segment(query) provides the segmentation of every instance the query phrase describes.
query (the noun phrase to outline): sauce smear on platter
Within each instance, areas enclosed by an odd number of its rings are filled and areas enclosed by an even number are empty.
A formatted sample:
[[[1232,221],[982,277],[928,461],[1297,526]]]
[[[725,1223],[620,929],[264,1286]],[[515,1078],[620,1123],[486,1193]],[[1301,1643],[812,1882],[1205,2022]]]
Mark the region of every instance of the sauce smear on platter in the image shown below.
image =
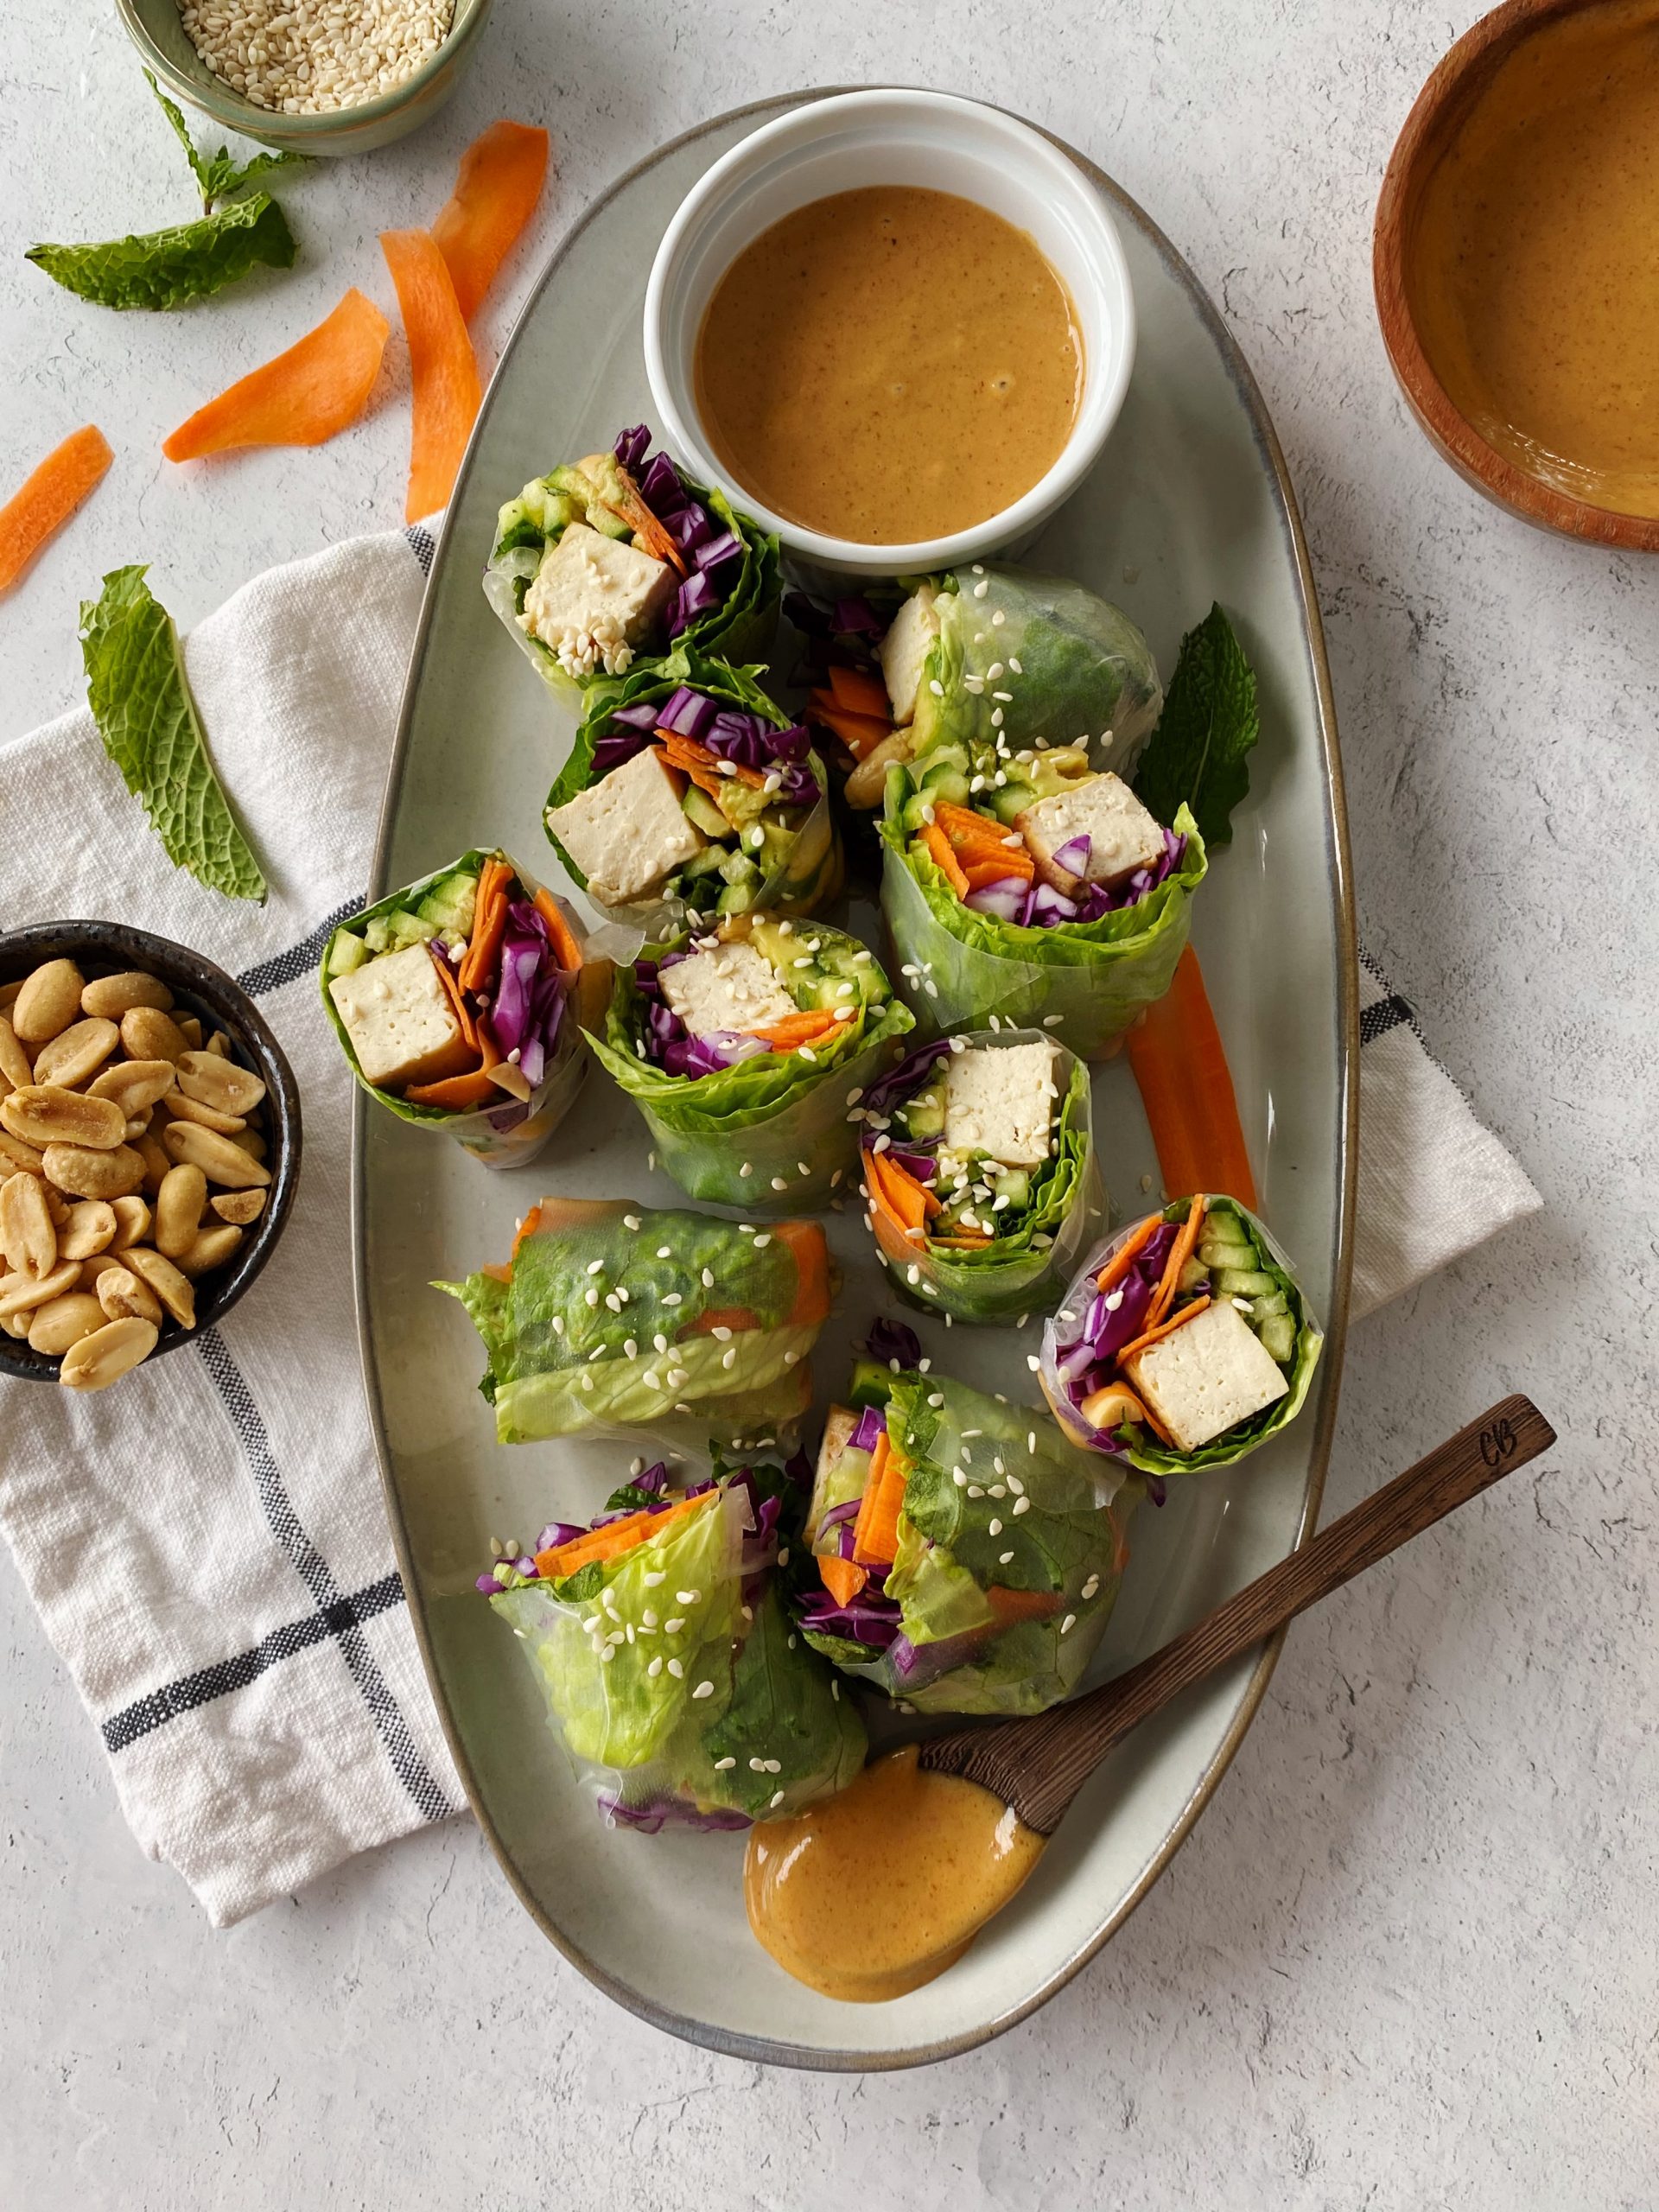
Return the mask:
[[[760,1823],[750,1830],[745,1864],[745,1899],[752,1931],[774,1960],[794,1977],[829,1997],[855,2003],[896,1999],[934,1979],[963,1955],[981,1927],[1009,1901],[1033,1869],[1046,1842],[992,1793],[959,1777],[921,1770],[913,1745],[889,1754],[866,1768],[847,1788],[793,1817]]]
[[[1659,6],[1655,0],[1613,0],[1562,16],[1522,41],[1485,82],[1424,190],[1408,256],[1414,310],[1425,353],[1454,403],[1496,451],[1554,489],[1616,512],[1659,517]]]
[[[795,523],[857,543],[895,544],[952,533],[997,514],[1035,486],[1061,454],[1075,421],[1083,383],[1082,345],[1066,288],[1030,236],[976,202],[929,188],[884,186],[834,194],[795,210],[754,238],[719,281],[699,333],[695,362],[698,411],[714,450],[737,485]]]

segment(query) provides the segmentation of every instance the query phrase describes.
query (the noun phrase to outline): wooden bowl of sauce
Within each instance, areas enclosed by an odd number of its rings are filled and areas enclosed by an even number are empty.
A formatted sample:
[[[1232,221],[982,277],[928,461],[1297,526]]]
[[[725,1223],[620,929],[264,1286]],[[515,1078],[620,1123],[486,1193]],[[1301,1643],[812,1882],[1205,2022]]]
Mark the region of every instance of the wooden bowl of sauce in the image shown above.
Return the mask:
[[[892,575],[940,569],[1024,542],[1075,488],[1097,457],[1121,407],[1134,358],[1134,305],[1122,252],[1104,201],[1078,168],[1044,137],[1000,111],[938,93],[871,91],[813,101],[740,143],[689,194],[666,233],[652,274],[645,313],[646,365],[667,442],[696,477],[721,483],[804,563],[843,575]]]
[[[1659,0],[1510,0],[1474,26],[1444,58],[1414,104],[1386,172],[1374,230],[1374,277],[1378,315],[1393,367],[1420,423],[1445,458],[1490,498],[1535,525],[1633,550],[1659,549]]]

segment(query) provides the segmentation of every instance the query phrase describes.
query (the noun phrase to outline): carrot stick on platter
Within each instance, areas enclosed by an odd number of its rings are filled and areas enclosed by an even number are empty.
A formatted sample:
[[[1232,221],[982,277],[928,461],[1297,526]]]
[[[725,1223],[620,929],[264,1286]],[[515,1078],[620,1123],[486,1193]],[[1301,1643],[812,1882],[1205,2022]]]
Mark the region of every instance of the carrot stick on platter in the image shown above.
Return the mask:
[[[406,520],[414,523],[447,505],[482,397],[475,356],[445,259],[429,232],[393,230],[381,234],[382,248],[397,293],[409,347],[413,404],[410,472],[406,499]]]
[[[832,664],[828,671],[829,687],[836,705],[851,714],[877,719],[891,728],[891,708],[885,682],[870,671],[853,669],[842,664]]]
[[[113,460],[112,451],[100,430],[89,424],[64,440],[35,470],[0,512],[0,595],[16,583],[52,537],[66,524],[101,480]]]
[[[1125,1046],[1154,1141],[1165,1190],[1169,1199],[1205,1192],[1230,1196],[1255,1211],[1257,1201],[1232,1080],[1196,955],[1190,945],[1181,954],[1170,990],[1128,1033]]]
[[[353,288],[323,321],[286,351],[257,368],[203,405],[163,442],[162,452],[171,461],[182,462],[233,448],[258,446],[314,446],[325,442],[359,420],[367,404],[380,367],[390,327],[380,309],[360,291]]]
[[[454,192],[433,224],[431,233],[448,269],[461,316],[470,321],[509,253],[531,217],[543,188],[549,161],[549,133],[543,130],[505,119],[490,125],[463,153]]]
[[[838,1605],[844,1606],[850,1603],[868,1580],[868,1570],[849,1560],[833,1555],[820,1555],[817,1561],[821,1580]]]

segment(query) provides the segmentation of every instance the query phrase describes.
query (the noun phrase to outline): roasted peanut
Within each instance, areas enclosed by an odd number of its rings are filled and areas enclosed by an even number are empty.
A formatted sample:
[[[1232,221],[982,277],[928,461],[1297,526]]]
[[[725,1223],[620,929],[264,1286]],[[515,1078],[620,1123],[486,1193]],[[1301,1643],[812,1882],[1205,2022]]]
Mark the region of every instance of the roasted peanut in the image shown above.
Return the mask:
[[[54,1187],[41,1177],[40,1183],[48,1211],[55,1230],[61,1230],[67,1221],[70,1205]]]
[[[0,1332],[15,1339],[26,1340],[29,1334],[31,1315],[27,1312],[10,1313],[0,1312]]]
[[[124,1141],[130,1144],[134,1144],[149,1132],[152,1116],[149,1112],[143,1115],[129,1118],[124,1125]]]
[[[229,1141],[245,1153],[252,1160],[262,1161],[267,1157],[267,1147],[264,1136],[257,1128],[250,1128],[236,1133]]]
[[[133,1318],[111,1321],[80,1339],[64,1355],[58,1378],[65,1388],[94,1391],[108,1386],[145,1358],[155,1346],[159,1332],[156,1324]]]
[[[111,1149],[93,1149],[73,1144],[54,1142],[46,1146],[42,1157],[45,1176],[62,1191],[79,1198],[111,1200],[137,1192],[144,1179],[145,1163],[139,1153],[122,1144]]]
[[[38,1176],[43,1174],[41,1152],[39,1148],[14,1137],[0,1125],[0,1178],[21,1170]]]
[[[169,1314],[185,1329],[193,1329],[195,1325],[194,1292],[188,1280],[168,1259],[146,1246],[131,1249],[124,1256],[128,1269],[137,1274],[153,1289]]]
[[[83,1201],[68,1208],[67,1222],[58,1225],[58,1249],[60,1257],[85,1261],[111,1247],[117,1236],[120,1224],[115,1206],[107,1201]],[[120,1205],[131,1205],[131,1200],[123,1199]]]
[[[67,1292],[35,1309],[29,1317],[28,1342],[35,1351],[54,1356],[62,1354],[83,1337],[103,1326],[107,1317],[96,1297],[83,1291]]]
[[[186,1052],[177,1064],[177,1083],[181,1093],[226,1115],[246,1117],[264,1098],[266,1086],[260,1077],[211,1049],[200,1052]]]
[[[127,1012],[140,1007],[168,1012],[175,1002],[169,988],[160,979],[143,971],[127,971],[89,980],[81,993],[80,1006],[83,1014],[119,1022]]]
[[[78,1019],[84,980],[74,963],[67,957],[48,961],[35,969],[25,980],[10,1014],[11,1025],[18,1039],[25,1045],[38,1046],[52,1039]]]
[[[207,1040],[206,1051],[227,1059],[232,1057],[232,1049],[227,1034],[221,1030],[216,1030]]]
[[[38,1279],[15,1271],[0,1279],[0,1314],[29,1311],[78,1287],[80,1263],[65,1260]]]
[[[141,1196],[127,1195],[111,1201],[111,1210],[116,1220],[116,1230],[111,1249],[118,1252],[146,1241],[149,1235],[152,1218],[151,1208]]]
[[[176,1260],[180,1271],[193,1281],[207,1273],[226,1264],[242,1243],[242,1230],[230,1225],[217,1225],[201,1230],[190,1249]]]
[[[23,987],[23,980],[17,980],[0,986],[0,1014],[9,1017],[16,1000]]]
[[[143,1113],[172,1090],[176,1077],[173,1064],[165,1060],[129,1060],[105,1068],[87,1087],[90,1096],[111,1099],[129,1119]]]
[[[90,1017],[73,1023],[40,1049],[35,1058],[33,1080],[37,1084],[49,1084],[73,1089],[86,1084],[103,1065],[119,1041],[119,1031],[115,1022]]]
[[[120,1031],[123,1046],[130,1058],[136,1060],[161,1059],[174,1063],[191,1045],[170,1014],[154,1007],[135,1007],[121,1018]]]
[[[162,1184],[155,1205],[155,1245],[164,1255],[178,1261],[196,1242],[207,1198],[207,1180],[200,1166],[182,1163],[172,1167]]]
[[[150,1286],[129,1268],[118,1266],[101,1274],[96,1284],[96,1297],[104,1314],[111,1320],[132,1318],[160,1324],[162,1316],[161,1305]]]
[[[226,1222],[245,1226],[256,1220],[263,1211],[267,1201],[267,1192],[257,1189],[220,1193],[211,1199],[211,1210]]]
[[[124,1256],[106,1251],[80,1263],[78,1288],[84,1292],[95,1293],[96,1284],[103,1274],[112,1268],[122,1268],[124,1264]]]
[[[223,1112],[175,1089],[162,1103],[162,1109],[169,1118],[190,1122],[227,1135],[234,1135],[245,1126],[245,1117]]]
[[[41,1149],[57,1144],[109,1150],[121,1144],[126,1119],[113,1101],[95,1098],[50,1084],[19,1087],[0,1100],[0,1120],[12,1135]]]
[[[184,1035],[188,1046],[194,1050],[202,1049],[204,1032],[200,1018],[191,1015],[181,1015],[176,1017],[181,1032]]]
[[[159,1191],[161,1183],[173,1165],[153,1128],[137,1141],[137,1148],[143,1163],[144,1172],[141,1189],[152,1199]]]
[[[270,1179],[268,1169],[238,1147],[232,1138],[188,1121],[170,1122],[162,1134],[162,1147],[172,1161],[198,1166],[209,1181],[231,1189],[265,1186]],[[0,1101],[0,1112],[12,1102]]]
[[[0,1082],[9,1088],[25,1086],[32,1083],[34,1077],[29,1057],[17,1038],[10,1022],[5,1016],[0,1014]]]
[[[19,1171],[0,1184],[0,1248],[10,1270],[38,1281],[51,1274],[59,1262],[57,1232],[48,1207],[41,1179]]]

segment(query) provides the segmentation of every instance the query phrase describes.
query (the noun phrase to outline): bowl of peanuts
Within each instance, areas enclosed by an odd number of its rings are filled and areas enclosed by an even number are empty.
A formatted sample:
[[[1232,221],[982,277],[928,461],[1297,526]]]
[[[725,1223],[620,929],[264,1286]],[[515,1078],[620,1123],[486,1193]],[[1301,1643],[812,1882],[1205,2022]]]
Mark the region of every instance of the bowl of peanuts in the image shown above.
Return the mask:
[[[302,1131],[297,1085],[270,1027],[229,975],[194,950],[118,923],[70,920],[0,934],[0,1375],[51,1381],[74,1390],[101,1390],[137,1365],[198,1336],[230,1310],[254,1282],[282,1233],[299,1173]]]

